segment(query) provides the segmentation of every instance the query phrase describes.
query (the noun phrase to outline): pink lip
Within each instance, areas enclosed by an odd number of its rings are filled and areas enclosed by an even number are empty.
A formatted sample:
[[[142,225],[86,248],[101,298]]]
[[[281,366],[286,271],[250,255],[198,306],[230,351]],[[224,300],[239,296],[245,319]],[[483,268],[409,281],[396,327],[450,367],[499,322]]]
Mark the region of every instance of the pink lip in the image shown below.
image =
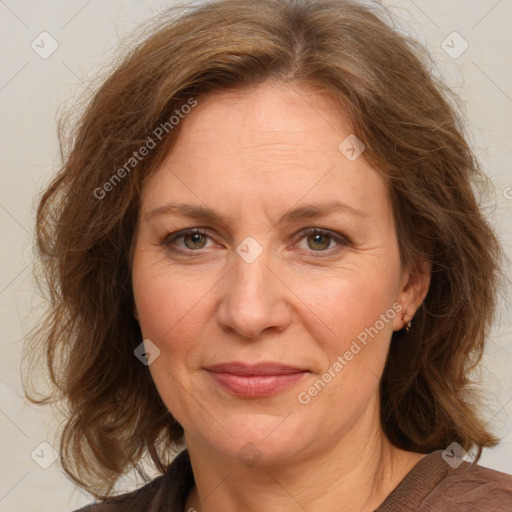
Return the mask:
[[[268,396],[276,393],[289,387],[302,378],[308,371],[300,368],[278,363],[263,363],[254,365],[235,362],[229,362],[216,365],[205,368],[216,382],[229,391],[238,396],[255,397]]]

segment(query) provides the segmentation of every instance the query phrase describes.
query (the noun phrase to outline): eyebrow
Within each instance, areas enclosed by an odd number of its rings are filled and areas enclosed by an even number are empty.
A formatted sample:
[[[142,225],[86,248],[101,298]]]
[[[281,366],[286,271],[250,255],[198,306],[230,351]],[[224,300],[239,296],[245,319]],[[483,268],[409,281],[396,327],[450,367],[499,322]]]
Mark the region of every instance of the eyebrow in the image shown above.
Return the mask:
[[[328,215],[334,213],[345,213],[361,217],[368,217],[369,213],[357,209],[339,200],[323,204],[307,205],[295,208],[287,212],[278,220],[277,224],[284,223],[290,223],[298,220],[316,218]],[[170,215],[172,214],[187,217],[215,221],[222,223],[227,222],[222,216],[207,206],[193,205],[182,203],[171,202],[151,210],[147,215],[148,220],[160,215]]]

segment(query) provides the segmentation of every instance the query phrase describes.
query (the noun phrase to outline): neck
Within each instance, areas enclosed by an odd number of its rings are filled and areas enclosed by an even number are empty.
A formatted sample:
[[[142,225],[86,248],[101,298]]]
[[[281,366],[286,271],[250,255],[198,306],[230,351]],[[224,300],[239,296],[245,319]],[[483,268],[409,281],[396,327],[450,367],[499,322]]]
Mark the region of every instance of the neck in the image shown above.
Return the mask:
[[[380,427],[377,407],[377,418],[370,407],[349,432],[330,443],[319,443],[319,448],[307,457],[297,454],[291,463],[281,464],[257,464],[251,468],[244,467],[239,461],[210,450],[208,446],[191,436],[186,437],[195,479],[195,485],[188,498],[185,510],[233,512],[243,510],[247,512],[277,511],[340,512],[371,512],[377,508],[412,468],[424,455],[394,448],[386,438]]]

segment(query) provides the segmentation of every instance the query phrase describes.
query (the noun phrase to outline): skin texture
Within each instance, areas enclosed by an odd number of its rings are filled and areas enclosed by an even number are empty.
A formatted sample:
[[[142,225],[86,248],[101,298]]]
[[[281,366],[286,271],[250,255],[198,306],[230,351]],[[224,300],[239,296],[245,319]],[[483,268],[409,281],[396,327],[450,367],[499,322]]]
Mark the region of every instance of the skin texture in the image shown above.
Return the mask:
[[[161,351],[149,368],[164,403],[183,427],[197,483],[186,505],[201,511],[363,511],[375,509],[423,455],[399,450],[389,445],[380,427],[378,387],[393,330],[401,329],[414,314],[428,291],[430,271],[411,274],[401,267],[393,217],[384,181],[362,156],[351,162],[337,147],[352,132],[348,119],[329,95],[303,87],[268,82],[253,89],[226,91],[198,99],[198,106],[185,118],[177,144],[145,185],[134,251],[132,275],[137,317],[145,339],[150,339]],[[271,396],[254,398],[235,396],[219,386],[203,367],[230,361],[283,363],[309,370],[299,382]],[[307,405],[297,399],[346,351],[361,332],[394,307],[402,308],[368,342]],[[318,217],[278,222],[287,211],[306,205],[319,205],[338,200],[364,212],[364,216],[341,211]],[[149,215],[154,210],[172,201],[212,208],[223,220],[192,218],[171,212]],[[263,252],[250,264],[235,251],[248,236],[256,240]],[[202,228],[208,237],[183,237],[169,243],[169,234],[188,228]],[[261,459],[251,468],[237,454],[248,443]],[[303,233],[312,226],[333,232],[331,238]]]

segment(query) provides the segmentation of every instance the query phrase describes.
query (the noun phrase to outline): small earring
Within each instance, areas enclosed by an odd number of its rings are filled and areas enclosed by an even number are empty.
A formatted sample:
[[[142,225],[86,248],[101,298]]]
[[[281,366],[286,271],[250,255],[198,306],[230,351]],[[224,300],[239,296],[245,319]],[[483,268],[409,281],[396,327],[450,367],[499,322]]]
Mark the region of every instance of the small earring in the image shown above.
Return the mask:
[[[406,324],[402,329],[405,327],[405,331],[408,332],[409,332],[411,326],[412,320],[412,316],[411,318],[408,322],[406,319],[406,317],[410,316],[406,314],[404,316],[403,314],[402,320],[407,323]]]

